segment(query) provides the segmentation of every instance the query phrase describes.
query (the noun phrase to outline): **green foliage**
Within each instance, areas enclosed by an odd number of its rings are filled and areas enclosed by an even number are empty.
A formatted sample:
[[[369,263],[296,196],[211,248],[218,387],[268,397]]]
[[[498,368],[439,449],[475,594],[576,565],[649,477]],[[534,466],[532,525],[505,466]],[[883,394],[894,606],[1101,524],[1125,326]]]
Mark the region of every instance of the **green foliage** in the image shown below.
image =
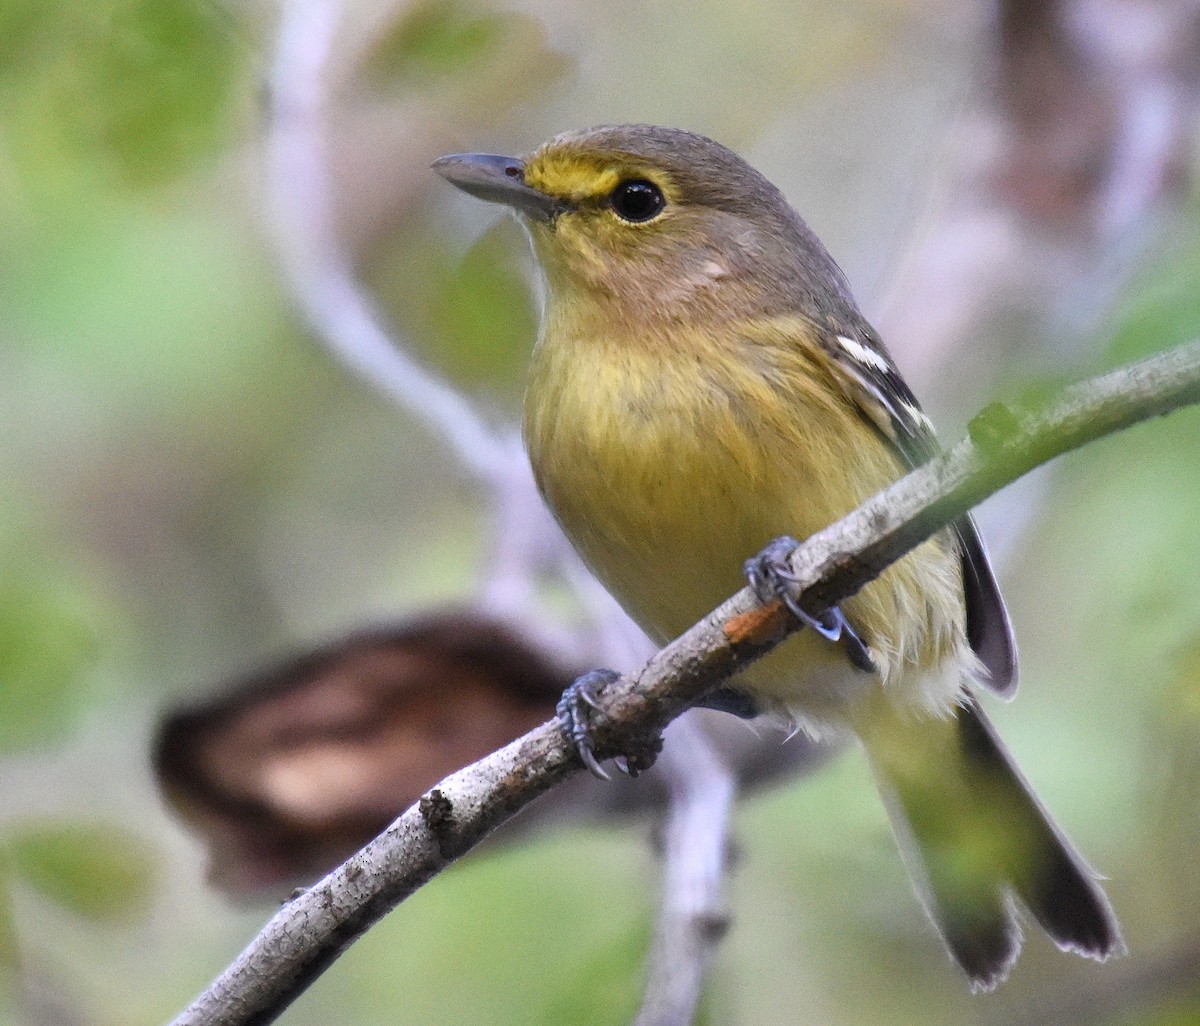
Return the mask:
[[[404,18],[398,21],[377,48],[370,63],[373,76],[398,82],[444,77],[467,70],[497,45],[512,17],[489,11],[482,12],[458,0],[433,0],[418,5]]]
[[[1138,1007],[1130,1014],[1123,1014],[1105,1022],[1111,1022],[1112,1026],[1200,1026],[1200,1004],[1194,998],[1192,1002],[1180,1001],[1168,1001],[1165,1007],[1151,1008],[1147,1009],[1144,1004]]]
[[[435,293],[431,319],[434,337],[454,341],[448,354],[451,371],[461,378],[490,381],[505,377],[522,377],[525,360],[538,329],[526,282],[514,258],[513,239],[506,222],[502,222],[476,242]]]
[[[81,671],[94,660],[96,645],[93,630],[82,608],[80,596],[69,587],[9,566],[0,575],[0,752],[35,745],[61,734],[82,704]]]
[[[15,1018],[13,1006],[16,995],[20,966],[17,928],[10,900],[9,885],[3,859],[0,856],[0,1021],[10,1021]]]
[[[504,111],[561,78],[571,64],[564,56],[547,48],[544,24],[540,19],[512,11],[498,12],[465,0],[426,0],[393,24],[368,55],[363,78],[380,90],[420,90],[426,99],[433,95],[449,95],[451,107],[462,105],[476,119],[486,110]]]
[[[26,2],[22,0],[4,0],[0,5],[0,75],[10,74],[19,70],[19,62],[38,46],[40,33],[49,21],[50,5]]]
[[[371,267],[372,289],[394,310],[393,315],[429,362],[473,393],[486,392],[490,397],[516,401],[522,391],[529,352],[536,337],[537,323],[529,286],[520,262],[528,246],[512,219],[504,217],[482,234],[462,256],[446,247],[445,233],[415,231],[390,241]]]
[[[79,169],[107,167],[116,181],[138,186],[161,184],[183,171],[197,155],[209,151],[223,137],[239,51],[230,25],[219,6],[205,0],[99,0],[91,4],[67,5],[0,0],[0,97],[15,138],[21,142],[17,155],[25,158],[30,184],[44,169],[60,175],[60,161]]]
[[[99,921],[126,920],[145,909],[152,892],[156,875],[156,860],[143,841],[122,828],[106,823],[74,823],[40,822],[16,829],[0,843],[0,849],[17,877],[53,902],[87,919]]]
[[[637,1011],[645,974],[645,960],[649,947],[651,932],[649,920],[629,924],[626,929],[592,951],[585,969],[564,981],[560,995],[530,1022],[550,1026],[620,1026],[631,1021]]]
[[[7,868],[2,857],[0,857],[0,980],[17,968],[18,962],[18,949],[17,932],[10,899],[8,875],[3,870]],[[3,983],[0,982],[0,1000],[3,996]]]
[[[1149,269],[1125,302],[1116,322],[1118,326],[1109,351],[1114,363],[1131,362],[1151,352],[1162,350],[1200,336],[1200,224],[1199,211],[1193,211],[1193,217],[1179,222],[1183,237]]]

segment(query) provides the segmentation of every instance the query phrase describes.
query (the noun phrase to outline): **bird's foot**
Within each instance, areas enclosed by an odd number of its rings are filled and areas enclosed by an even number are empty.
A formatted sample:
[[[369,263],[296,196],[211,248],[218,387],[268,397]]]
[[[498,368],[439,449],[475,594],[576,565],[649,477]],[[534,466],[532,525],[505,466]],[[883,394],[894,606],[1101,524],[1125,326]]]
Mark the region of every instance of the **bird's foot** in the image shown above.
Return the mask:
[[[556,712],[566,738],[576,751],[585,767],[596,777],[603,780],[611,780],[610,776],[596,757],[591,724],[592,712],[601,711],[597,693],[622,675],[609,669],[594,669],[583,674],[565,689],[557,705]],[[613,762],[622,773],[634,778],[652,766],[661,748],[661,735],[655,734],[627,754],[615,756]]]
[[[838,607],[833,607],[817,615],[810,614],[801,607],[793,592],[797,580],[791,569],[790,556],[799,544],[794,537],[784,535],[774,539],[760,553],[745,562],[744,572],[751,587],[763,603],[779,598],[792,614],[804,625],[814,630],[830,641],[843,646],[852,665],[865,672],[877,672],[878,668],[870,654],[869,649]]]

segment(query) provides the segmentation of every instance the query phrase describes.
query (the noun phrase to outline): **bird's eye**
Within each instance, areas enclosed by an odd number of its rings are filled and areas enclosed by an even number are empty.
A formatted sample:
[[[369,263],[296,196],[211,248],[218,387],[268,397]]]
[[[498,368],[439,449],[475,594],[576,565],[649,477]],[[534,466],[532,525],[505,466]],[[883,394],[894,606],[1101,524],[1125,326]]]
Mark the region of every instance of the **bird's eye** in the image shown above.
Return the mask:
[[[665,199],[660,189],[650,181],[638,179],[623,182],[614,189],[610,197],[611,208],[622,219],[629,222],[638,223],[649,221],[659,214],[665,205]]]

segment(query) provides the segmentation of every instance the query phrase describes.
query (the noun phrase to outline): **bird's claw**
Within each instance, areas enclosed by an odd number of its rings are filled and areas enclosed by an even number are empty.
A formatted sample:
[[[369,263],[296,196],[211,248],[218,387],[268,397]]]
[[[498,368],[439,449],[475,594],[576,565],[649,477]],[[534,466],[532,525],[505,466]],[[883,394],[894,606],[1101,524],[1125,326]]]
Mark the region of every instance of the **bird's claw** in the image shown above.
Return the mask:
[[[600,669],[591,671],[583,675],[574,682],[573,686],[576,690],[576,696],[594,710],[601,710],[595,690],[597,684],[609,684],[619,676],[613,671]]]
[[[591,734],[591,710],[602,712],[598,699],[598,691],[617,680],[621,675],[608,669],[596,669],[582,675],[563,691],[556,710],[563,732],[584,765],[595,777],[606,781],[612,779],[596,757]],[[652,766],[661,748],[662,738],[658,731],[636,734],[626,738],[628,747],[625,753],[615,756],[612,761],[620,772],[630,777],[636,777]]]
[[[583,674],[565,689],[556,707],[556,713],[568,742],[573,746],[583,764],[593,776],[608,781],[612,778],[596,758],[591,737],[588,710],[600,710],[596,689],[608,685],[621,676],[613,670],[595,669]],[[628,773],[628,765],[617,761],[618,768]]]
[[[833,607],[817,615],[810,614],[800,606],[793,593],[792,586],[798,581],[791,569],[789,558],[799,544],[794,537],[785,535],[772,540],[760,553],[745,562],[744,571],[749,584],[761,601],[766,602],[779,598],[797,620],[831,642],[842,644],[852,665],[865,672],[877,672],[877,666],[871,656],[867,646],[837,606]]]
[[[825,616],[833,616],[836,622],[838,630],[838,636],[852,665],[861,671],[869,673],[877,673],[879,669],[872,656],[866,644],[845,617],[839,607],[834,607],[826,612]]]

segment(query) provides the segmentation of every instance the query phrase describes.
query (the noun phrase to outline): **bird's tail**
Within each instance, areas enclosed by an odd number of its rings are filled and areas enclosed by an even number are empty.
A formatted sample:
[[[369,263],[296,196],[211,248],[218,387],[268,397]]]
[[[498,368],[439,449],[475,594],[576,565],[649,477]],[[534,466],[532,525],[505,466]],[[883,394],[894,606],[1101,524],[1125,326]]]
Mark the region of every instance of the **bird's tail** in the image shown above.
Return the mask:
[[[951,718],[909,720],[889,711],[874,717],[862,735],[900,845],[918,891],[952,955],[971,980],[973,989],[990,990],[1005,978],[1020,951],[1021,936],[1011,899],[1015,894],[1059,947],[1095,959],[1105,959],[1122,948],[1118,924],[1093,872],[1043,808],[973,698],[965,697]]]

